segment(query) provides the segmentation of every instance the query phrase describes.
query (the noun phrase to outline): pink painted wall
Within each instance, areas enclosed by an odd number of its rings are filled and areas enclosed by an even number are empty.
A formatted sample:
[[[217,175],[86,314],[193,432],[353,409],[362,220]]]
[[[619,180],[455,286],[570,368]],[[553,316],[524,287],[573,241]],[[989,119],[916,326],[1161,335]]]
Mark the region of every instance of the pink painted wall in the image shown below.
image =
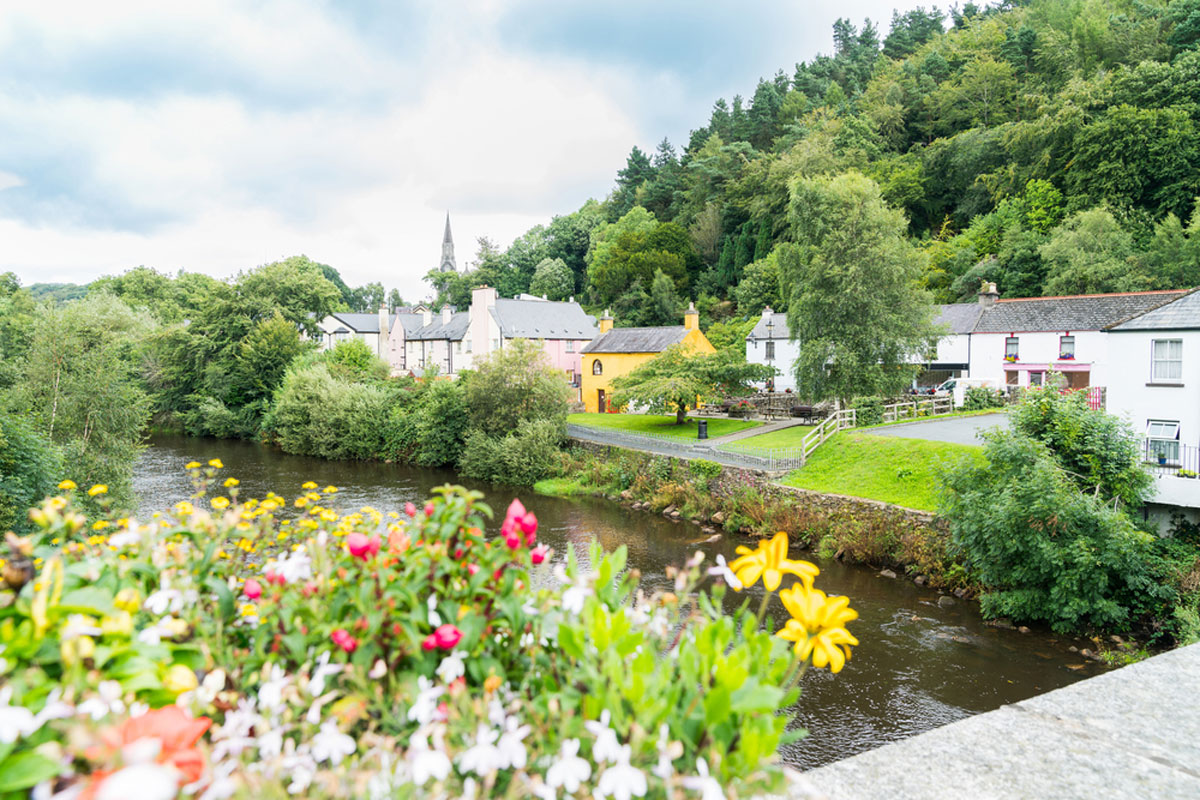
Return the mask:
[[[543,343],[543,348],[549,359],[552,366],[563,371],[572,370],[578,375],[581,365],[581,358],[580,351],[587,345],[590,340],[573,340],[573,352],[567,352],[567,340],[557,339],[545,339]]]

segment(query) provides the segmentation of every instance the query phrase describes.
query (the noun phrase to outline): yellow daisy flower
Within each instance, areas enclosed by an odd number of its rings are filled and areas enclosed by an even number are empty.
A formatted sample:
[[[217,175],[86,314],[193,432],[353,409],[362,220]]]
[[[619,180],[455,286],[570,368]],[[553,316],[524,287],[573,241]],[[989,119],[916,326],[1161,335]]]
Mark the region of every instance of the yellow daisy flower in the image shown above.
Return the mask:
[[[729,567],[744,587],[752,586],[761,577],[766,588],[770,591],[775,591],[779,586],[785,573],[794,575],[807,585],[811,586],[812,581],[819,573],[819,569],[808,561],[794,561],[787,558],[788,542],[786,532],[779,531],[769,540],[763,541],[753,550],[746,546],[739,546],[736,551],[740,557],[730,563]]]

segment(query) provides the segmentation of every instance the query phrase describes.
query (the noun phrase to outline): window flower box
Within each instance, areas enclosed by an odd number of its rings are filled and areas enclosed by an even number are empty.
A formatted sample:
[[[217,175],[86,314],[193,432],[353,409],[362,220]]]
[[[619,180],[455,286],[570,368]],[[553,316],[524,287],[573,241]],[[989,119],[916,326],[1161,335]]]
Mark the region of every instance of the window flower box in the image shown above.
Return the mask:
[[[1018,359],[1018,357],[1014,355],[1009,355],[1004,358],[1005,362],[1010,363],[1015,363]]]

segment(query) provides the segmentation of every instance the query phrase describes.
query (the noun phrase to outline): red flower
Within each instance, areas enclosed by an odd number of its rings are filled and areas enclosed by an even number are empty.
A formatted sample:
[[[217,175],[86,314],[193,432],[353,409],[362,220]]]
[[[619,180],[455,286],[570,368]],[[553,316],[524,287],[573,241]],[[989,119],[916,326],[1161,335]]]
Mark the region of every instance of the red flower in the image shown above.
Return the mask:
[[[479,570],[478,565],[472,563],[467,565],[467,568],[469,575],[474,576]]]
[[[333,642],[346,652],[351,653],[357,648],[358,644],[356,640],[349,632],[344,629],[339,628],[334,630],[331,634],[331,638]]]
[[[549,552],[549,548],[544,544],[538,546],[531,551],[531,559],[533,564],[540,564],[544,562]]]
[[[430,502],[426,504],[424,510],[426,517],[431,517],[433,514],[435,509],[434,504]]]
[[[538,528],[538,522],[536,517],[531,511],[517,518],[517,523],[523,533],[530,534],[535,534]]]
[[[427,651],[431,651],[437,648],[437,640],[435,634],[431,634],[422,641],[422,648]]]
[[[507,510],[506,519],[515,519],[524,516],[527,511],[519,499],[514,498],[514,499]]]
[[[243,594],[251,600],[256,600],[261,596],[263,590],[261,584],[255,579],[251,578],[245,581],[243,588]]]
[[[355,532],[349,534],[346,539],[347,548],[352,556],[366,560],[369,547],[369,541],[367,536],[361,533]]]
[[[411,518],[416,516],[417,510],[415,506],[412,502],[406,502],[404,508],[406,514]]]
[[[432,635],[437,647],[444,650],[451,650],[462,640],[462,633],[454,624],[443,624],[436,629]]]

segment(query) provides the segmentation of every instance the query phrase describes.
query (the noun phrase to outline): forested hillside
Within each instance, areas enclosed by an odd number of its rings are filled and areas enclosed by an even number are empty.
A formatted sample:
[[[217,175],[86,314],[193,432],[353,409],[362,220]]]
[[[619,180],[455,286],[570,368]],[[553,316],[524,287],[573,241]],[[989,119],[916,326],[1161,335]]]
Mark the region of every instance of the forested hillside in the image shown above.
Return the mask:
[[[984,7],[968,4],[947,14],[933,7],[894,15],[885,35],[874,23],[839,20],[833,30],[834,52],[761,80],[748,95],[716,100],[708,119],[679,150],[665,139],[650,153],[634,146],[610,196],[530,230],[504,252],[483,241],[471,276],[430,275],[443,300],[465,305],[470,285],[486,280],[507,295],[529,290],[561,297],[573,293],[594,307],[611,306],[621,325],[673,322],[680,301],[695,298],[708,323],[724,315],[756,315],[765,303],[786,308],[796,287],[781,281],[780,245],[798,243],[797,230],[809,225],[793,201],[797,181],[857,171],[876,183],[886,203],[907,215],[909,238],[920,250],[922,282],[935,301],[951,302],[973,296],[981,280],[995,281],[1004,297],[1123,291],[1200,285],[1200,129],[1200,0],[1010,0]]]

